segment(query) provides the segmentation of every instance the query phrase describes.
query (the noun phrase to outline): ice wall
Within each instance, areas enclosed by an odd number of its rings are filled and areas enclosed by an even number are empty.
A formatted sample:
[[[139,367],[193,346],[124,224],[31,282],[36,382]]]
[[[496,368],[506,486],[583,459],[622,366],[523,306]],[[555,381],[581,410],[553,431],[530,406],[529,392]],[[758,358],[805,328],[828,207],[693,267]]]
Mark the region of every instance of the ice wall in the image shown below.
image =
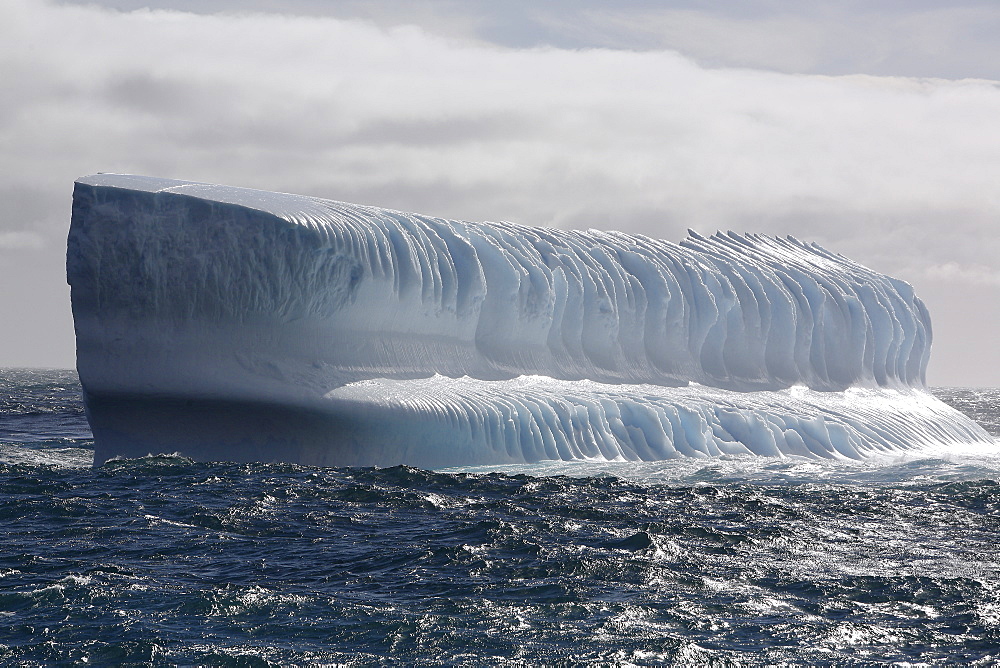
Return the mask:
[[[145,177],[99,174],[76,182],[67,263],[78,342],[78,364],[101,457],[175,445],[195,456],[232,459],[274,458],[305,462],[434,465],[578,457],[661,458],[684,453],[679,434],[701,430],[708,440],[687,453],[718,454],[724,442],[757,454],[834,452],[859,457],[868,449],[904,448],[933,439],[967,441],[986,437],[973,423],[939,405],[924,411],[908,437],[905,396],[920,396],[931,341],[930,318],[910,286],[811,244],[757,235],[691,235],[679,244],[616,232],[554,230],[503,223],[459,222],[313,198]],[[689,410],[673,430],[646,421],[617,429],[621,413],[593,409],[611,399],[587,396],[585,381],[619,387],[618,397],[631,402],[640,391],[658,408],[723,405],[795,435],[811,430],[790,417],[802,402],[781,392],[798,386],[815,394],[813,422],[853,422],[854,445],[837,449],[829,432],[812,451],[791,436],[761,447],[762,432]],[[848,387],[892,396],[894,427],[881,436],[839,408],[823,413],[823,402],[840,404]],[[545,400],[523,402],[515,379],[525,376],[545,378]],[[545,416],[582,395],[587,419],[561,423]],[[564,428],[580,443],[604,439],[607,447],[540,447]],[[364,389],[380,382],[392,400]],[[429,378],[446,378],[429,396]],[[142,427],[139,414],[160,426]]]

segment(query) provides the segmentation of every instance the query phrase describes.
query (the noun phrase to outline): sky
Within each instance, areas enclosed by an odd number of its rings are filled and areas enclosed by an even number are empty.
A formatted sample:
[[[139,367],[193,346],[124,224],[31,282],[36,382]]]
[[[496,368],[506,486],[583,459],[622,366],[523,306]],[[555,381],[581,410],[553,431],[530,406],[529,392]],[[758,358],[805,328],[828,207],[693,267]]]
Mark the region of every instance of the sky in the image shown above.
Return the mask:
[[[97,172],[134,173],[305,194],[465,220],[501,220],[571,229],[620,229],[679,242],[689,227],[707,235],[718,230],[794,235],[911,283],[932,313],[935,339],[927,381],[933,385],[1000,387],[1000,3],[953,0],[784,1],[516,0],[363,0],[101,0],[94,2],[3,0],[0,20],[0,366],[73,367],[75,350],[64,264],[73,180]]]

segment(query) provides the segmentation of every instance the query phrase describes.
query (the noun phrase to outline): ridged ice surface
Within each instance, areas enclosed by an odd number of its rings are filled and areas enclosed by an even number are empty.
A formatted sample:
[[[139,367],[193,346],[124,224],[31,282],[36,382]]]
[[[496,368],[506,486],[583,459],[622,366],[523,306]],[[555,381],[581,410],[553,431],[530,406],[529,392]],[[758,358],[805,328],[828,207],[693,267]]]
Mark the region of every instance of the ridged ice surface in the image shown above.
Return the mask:
[[[617,232],[553,230],[505,223],[467,223],[298,196],[142,177],[99,175],[77,181],[67,261],[78,337],[78,360],[100,459],[152,447],[240,460],[264,457],[324,464],[408,464],[432,466],[566,459],[642,459],[739,454],[851,457],[950,442],[992,442],[977,425],[922,391],[931,338],[929,314],[909,286],[809,243],[756,235],[691,235],[679,244]],[[152,426],[136,427],[135,412],[150,411]]]

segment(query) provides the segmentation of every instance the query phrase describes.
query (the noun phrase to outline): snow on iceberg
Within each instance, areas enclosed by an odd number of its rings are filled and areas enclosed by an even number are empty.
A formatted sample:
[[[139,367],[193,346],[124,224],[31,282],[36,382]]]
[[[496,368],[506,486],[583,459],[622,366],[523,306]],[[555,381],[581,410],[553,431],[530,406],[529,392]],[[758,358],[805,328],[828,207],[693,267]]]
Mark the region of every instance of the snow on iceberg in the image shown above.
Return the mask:
[[[67,259],[78,348],[78,367],[95,441],[95,460],[176,451],[200,460],[283,461],[323,465],[408,465],[432,467],[575,459],[646,460],[731,454],[855,458],[952,443],[993,443],[983,429],[925,392],[924,375],[931,342],[930,317],[910,286],[811,244],[759,235],[717,234],[709,238],[693,233],[679,244],[618,232],[554,230],[510,224],[460,222],[308,197],[148,177],[101,174],[76,181]]]

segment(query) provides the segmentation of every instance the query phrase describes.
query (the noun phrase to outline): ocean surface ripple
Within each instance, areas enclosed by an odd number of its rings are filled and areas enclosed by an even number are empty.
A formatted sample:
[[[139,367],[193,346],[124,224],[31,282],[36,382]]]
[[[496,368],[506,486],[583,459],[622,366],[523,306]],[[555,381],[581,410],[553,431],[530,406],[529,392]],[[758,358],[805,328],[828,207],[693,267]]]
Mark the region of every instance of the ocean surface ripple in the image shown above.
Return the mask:
[[[753,457],[640,463],[547,463],[512,467],[430,471],[404,467],[335,469],[289,465],[196,463],[171,455],[110,462],[96,469],[75,374],[63,371],[1,370],[0,383],[0,664],[277,665],[317,663],[410,665],[667,664],[700,665],[879,665],[887,663],[995,665],[1000,659],[1000,458],[981,454],[860,463]],[[995,436],[1000,432],[1000,390],[946,389],[936,394],[977,420]]]

